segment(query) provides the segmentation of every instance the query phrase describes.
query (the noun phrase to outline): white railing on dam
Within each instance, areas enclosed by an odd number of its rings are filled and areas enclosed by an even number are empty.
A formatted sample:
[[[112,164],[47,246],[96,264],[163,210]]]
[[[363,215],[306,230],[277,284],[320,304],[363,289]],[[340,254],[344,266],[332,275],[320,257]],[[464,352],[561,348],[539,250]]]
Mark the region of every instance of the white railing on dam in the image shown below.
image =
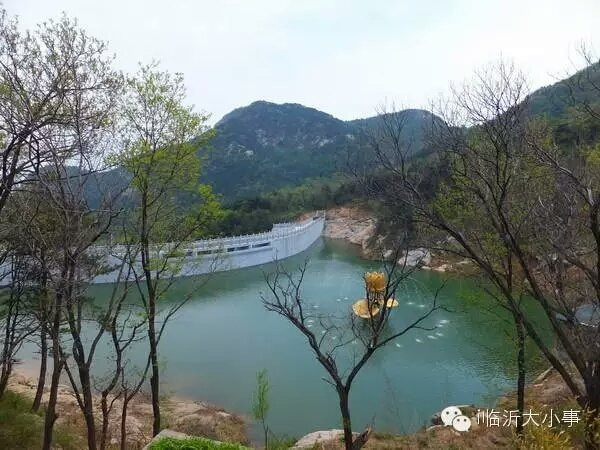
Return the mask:
[[[314,243],[321,235],[324,227],[325,219],[323,212],[318,212],[315,216],[302,222],[273,224],[272,231],[254,234],[194,241],[177,249],[175,258],[181,262],[181,267],[174,276],[187,276],[235,269],[254,266],[284,259],[304,251]],[[127,250],[124,246],[117,245],[110,247],[96,247],[94,253],[105,255],[107,265],[116,269],[96,276],[92,282],[97,283],[110,283],[116,281],[119,273],[118,269]],[[157,245],[156,256],[163,258],[173,252],[174,247],[169,244]],[[137,264],[141,269],[139,260]]]

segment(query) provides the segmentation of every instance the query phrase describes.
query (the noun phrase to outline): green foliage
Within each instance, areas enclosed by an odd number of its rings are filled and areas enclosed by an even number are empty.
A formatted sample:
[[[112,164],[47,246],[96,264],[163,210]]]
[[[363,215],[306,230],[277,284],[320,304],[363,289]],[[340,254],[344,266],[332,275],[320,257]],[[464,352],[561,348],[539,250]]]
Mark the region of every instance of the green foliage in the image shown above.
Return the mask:
[[[312,179],[299,186],[283,188],[260,196],[237,200],[225,206],[223,217],[217,222],[211,230],[212,235],[228,236],[254,233],[270,230],[273,223],[289,221],[306,212],[329,208],[347,203],[360,198],[361,194],[359,187],[355,183],[340,176],[327,179]]]
[[[515,440],[515,448],[522,450],[565,450],[573,448],[569,435],[563,431],[555,431],[548,427],[540,426],[530,426],[525,428],[523,436]]]
[[[249,450],[249,448],[239,444],[223,443],[218,442],[202,438],[191,437],[189,438],[180,439],[172,438],[163,438],[154,443],[149,446],[149,450]]]
[[[256,420],[264,421],[267,417],[270,405],[269,404],[269,383],[266,368],[257,373],[257,387],[254,398],[253,409],[253,415]]]
[[[42,413],[31,413],[31,400],[19,394],[10,391],[6,391],[0,400],[0,448],[5,449],[17,449],[22,450],[35,449],[39,449],[42,440],[44,421]],[[71,449],[75,450],[81,448],[83,444],[68,430],[61,426],[56,426],[54,432],[53,440],[56,447],[61,448],[66,450]]]
[[[202,166],[197,150],[198,146],[205,148],[216,133],[206,125],[208,117],[194,112],[191,107],[184,106],[185,90],[182,75],[158,71],[155,65],[141,67],[136,77],[128,79],[128,93],[123,102],[123,114],[125,118],[122,133],[127,149],[113,161],[130,174],[135,197],[131,202],[133,207],[128,219],[132,223],[129,228],[142,239],[152,243],[171,242],[180,242],[201,236],[210,223],[221,216],[220,205],[210,187],[198,184]],[[153,268],[162,267],[165,259],[156,252],[154,261],[149,263]],[[168,258],[174,252],[171,248],[162,253]]]
[[[253,409],[253,415],[256,420],[260,421],[264,432],[265,447],[270,449],[269,442],[269,428],[266,422],[270,406],[269,401],[269,383],[266,368],[257,373],[257,388],[254,396]]]

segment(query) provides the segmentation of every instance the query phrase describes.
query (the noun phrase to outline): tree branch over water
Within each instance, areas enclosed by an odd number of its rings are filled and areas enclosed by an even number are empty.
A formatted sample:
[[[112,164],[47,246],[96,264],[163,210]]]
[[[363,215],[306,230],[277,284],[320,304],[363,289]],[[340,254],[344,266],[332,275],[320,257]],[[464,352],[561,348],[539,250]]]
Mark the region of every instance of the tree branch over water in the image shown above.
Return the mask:
[[[337,392],[343,425],[345,446],[347,450],[361,448],[367,441],[371,432],[370,426],[357,437],[353,437],[349,403],[349,397],[353,381],[372,356],[381,348],[413,330],[430,330],[436,327],[425,327],[426,320],[439,310],[448,310],[438,302],[443,285],[436,290],[430,308],[419,317],[397,330],[391,330],[390,318],[395,308],[394,304],[397,291],[412,272],[413,268],[408,268],[404,258],[385,265],[385,273],[379,273],[374,276],[379,282],[374,291],[371,280],[372,273],[365,274],[365,289],[368,308],[367,318],[360,318],[351,312],[343,313],[314,314],[310,312],[308,302],[302,297],[302,286],[308,267],[307,260],[300,266],[295,274],[287,270],[279,263],[275,272],[264,276],[270,295],[262,295],[262,300],[266,309],[284,317],[304,335],[317,360],[327,372],[329,378],[324,378]],[[342,362],[342,356],[338,351],[349,346],[353,348],[351,362],[347,367]],[[312,330],[315,318],[322,329],[320,338]],[[354,350],[356,341],[363,345],[361,351]],[[337,344],[330,344],[331,340],[337,340]]]

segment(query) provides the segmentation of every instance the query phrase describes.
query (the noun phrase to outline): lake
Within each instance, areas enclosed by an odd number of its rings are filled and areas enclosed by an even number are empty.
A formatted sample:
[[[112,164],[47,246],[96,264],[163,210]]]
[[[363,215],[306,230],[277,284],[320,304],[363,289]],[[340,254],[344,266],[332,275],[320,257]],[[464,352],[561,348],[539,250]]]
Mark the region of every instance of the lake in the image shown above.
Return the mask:
[[[210,402],[240,414],[250,414],[258,370],[267,369],[270,383],[270,411],[268,422],[275,434],[299,437],[311,431],[341,427],[336,394],[330,385],[321,379],[327,374],[316,360],[300,332],[278,314],[264,310],[260,295],[266,288],[263,274],[273,270],[273,264],[212,275],[170,322],[160,344],[163,392]],[[377,352],[356,379],[351,394],[351,409],[354,428],[361,429],[372,422],[378,431],[410,432],[428,423],[432,414],[451,404],[492,404],[497,397],[513,387],[515,376],[515,348],[511,343],[512,329],[504,317],[487,313],[481,307],[481,291],[472,280],[419,270],[403,284],[397,295],[400,306],[392,312],[390,327],[399,328],[426,312],[438,287],[445,282],[439,298],[451,311],[437,311],[424,325],[434,330],[414,330]],[[309,262],[303,285],[304,296],[313,307],[314,314],[349,313],[353,301],[364,296],[363,273],[380,267],[378,263],[361,260],[354,247],[341,242],[321,239],[307,251],[285,261],[285,266],[291,270],[308,258]],[[172,301],[176,300],[186,288],[199,280],[180,279],[170,294]],[[90,293],[98,304],[108,295],[110,285],[93,286]],[[100,354],[95,365],[95,372],[100,374],[106,361]],[[358,343],[350,343],[341,358],[357,349]],[[313,327],[317,336],[321,331],[316,321]],[[139,348],[138,357],[142,361],[145,349]]]

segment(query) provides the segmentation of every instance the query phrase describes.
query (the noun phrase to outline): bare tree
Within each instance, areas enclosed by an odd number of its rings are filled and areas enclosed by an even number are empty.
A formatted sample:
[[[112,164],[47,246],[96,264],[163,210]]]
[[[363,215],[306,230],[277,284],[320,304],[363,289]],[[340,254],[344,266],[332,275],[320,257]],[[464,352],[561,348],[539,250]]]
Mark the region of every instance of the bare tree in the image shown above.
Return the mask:
[[[10,258],[9,271],[4,275],[11,281],[0,292],[2,300],[0,312],[0,323],[2,331],[0,338],[0,397],[4,394],[15,363],[17,354],[23,344],[37,329],[37,322],[33,320],[28,310],[28,305],[31,293],[27,286],[31,280],[28,266],[22,254]]]
[[[265,275],[270,294],[262,297],[265,308],[281,315],[300,331],[306,338],[309,345],[317,360],[327,372],[328,376],[325,380],[334,388],[338,396],[343,427],[345,448],[349,450],[362,448],[368,439],[371,431],[369,427],[357,437],[353,437],[349,400],[352,385],[356,377],[372,356],[381,348],[412,330],[419,329],[432,330],[423,323],[436,311],[443,308],[437,301],[441,287],[435,294],[431,307],[420,317],[398,329],[393,328],[389,321],[395,307],[394,298],[398,289],[411,272],[406,265],[406,258],[398,266],[399,251],[396,251],[394,263],[385,266],[386,273],[369,273],[365,275],[366,289],[366,318],[358,318],[352,313],[319,315],[302,296],[302,285],[307,269],[306,261],[300,268],[297,275],[287,271],[279,264],[276,273]],[[361,343],[360,350],[354,352],[350,362],[346,366],[343,362],[339,351],[354,341]],[[324,332],[318,337],[311,328],[312,321],[317,321]],[[335,337],[337,344],[331,345],[331,337]]]
[[[529,116],[526,82],[522,74],[511,65],[502,62],[476,74],[473,81],[453,90],[451,100],[439,104],[437,111],[443,120],[434,124],[433,144],[439,151],[438,163],[447,167],[448,176],[439,182],[431,196],[426,194],[420,173],[415,173],[415,166],[395,164],[379,147],[374,147],[385,184],[376,179],[370,185],[383,201],[411,208],[415,221],[427,229],[430,248],[457,254],[474,262],[495,288],[488,292],[513,316],[518,338],[518,407],[522,411],[524,383],[524,337],[528,335],[562,377],[582,407],[591,411],[590,423],[595,421],[600,399],[597,346],[593,344],[598,329],[581,324],[579,308],[589,302],[597,308],[597,242],[598,203],[594,194],[596,179],[588,160],[578,151],[569,154],[553,144],[551,129]],[[523,310],[521,300],[524,296],[532,298],[542,307],[562,350],[561,356],[541,338],[539,324]],[[593,432],[587,432],[587,446],[594,449]],[[403,149],[386,145],[384,150],[396,154]]]

